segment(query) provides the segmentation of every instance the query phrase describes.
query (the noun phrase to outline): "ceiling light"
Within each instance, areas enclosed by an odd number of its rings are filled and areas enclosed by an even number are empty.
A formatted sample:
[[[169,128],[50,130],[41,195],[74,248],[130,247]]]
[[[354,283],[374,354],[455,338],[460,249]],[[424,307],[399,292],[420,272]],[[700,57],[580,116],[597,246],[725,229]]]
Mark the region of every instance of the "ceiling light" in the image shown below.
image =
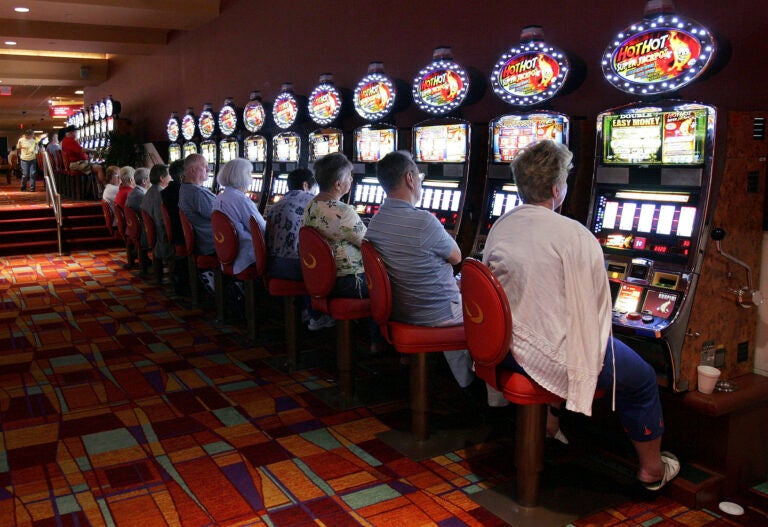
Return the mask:
[[[22,13],[27,13],[31,10],[29,8],[25,7],[15,7],[14,10],[15,12]]]
[[[17,42],[13,41],[6,41],[4,42],[6,45],[13,46],[17,45]]]
[[[77,95],[82,95],[84,94],[84,90],[76,90],[74,93]]]

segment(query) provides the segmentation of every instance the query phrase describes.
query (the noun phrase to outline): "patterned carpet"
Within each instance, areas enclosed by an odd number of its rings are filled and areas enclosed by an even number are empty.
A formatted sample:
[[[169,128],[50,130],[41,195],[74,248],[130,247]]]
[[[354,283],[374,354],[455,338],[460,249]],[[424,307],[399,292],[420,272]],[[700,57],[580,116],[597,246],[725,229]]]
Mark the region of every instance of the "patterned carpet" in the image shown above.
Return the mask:
[[[246,342],[244,324],[216,324],[211,306],[197,309],[122,267],[123,251],[99,251],[74,255],[0,258],[0,527],[99,526],[171,527],[236,526],[499,526],[507,524],[471,500],[472,494],[513,480],[507,439],[497,438],[420,462],[409,460],[376,437],[391,428],[408,429],[406,386],[401,381],[387,401],[338,412],[318,398],[318,390],[333,387],[333,330],[310,335],[314,365],[289,375],[269,366],[268,361],[281,353],[280,303],[268,303],[256,343]],[[707,510],[691,510],[662,496],[649,502],[635,499],[574,522],[574,526],[709,526],[768,525],[764,516],[750,509],[747,516],[726,518]],[[408,378],[396,356],[366,357],[365,327],[356,327],[361,357],[359,384],[374,386],[384,378]],[[466,412],[454,415],[463,395],[448,382],[435,401],[436,420],[473,420]],[[438,362],[437,375],[450,380]]]

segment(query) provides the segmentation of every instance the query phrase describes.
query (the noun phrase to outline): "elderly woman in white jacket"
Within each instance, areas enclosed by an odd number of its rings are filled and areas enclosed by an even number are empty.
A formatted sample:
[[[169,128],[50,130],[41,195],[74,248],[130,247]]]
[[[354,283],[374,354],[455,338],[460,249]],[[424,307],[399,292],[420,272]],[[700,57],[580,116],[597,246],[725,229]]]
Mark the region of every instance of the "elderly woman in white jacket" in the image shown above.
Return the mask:
[[[601,248],[592,233],[579,223],[554,212],[562,205],[567,189],[567,176],[573,154],[564,146],[551,141],[542,141],[520,152],[510,165],[523,204],[511,210],[496,221],[489,233],[483,259],[500,281],[508,296],[514,322],[510,353],[502,364],[528,376],[549,391],[565,399],[567,409],[589,415],[596,388],[615,391],[615,405],[623,426],[632,442],[639,457],[638,479],[648,490],[658,490],[679,473],[680,465],[674,455],[660,450],[664,426],[655,370],[625,344],[611,336],[611,296]]]

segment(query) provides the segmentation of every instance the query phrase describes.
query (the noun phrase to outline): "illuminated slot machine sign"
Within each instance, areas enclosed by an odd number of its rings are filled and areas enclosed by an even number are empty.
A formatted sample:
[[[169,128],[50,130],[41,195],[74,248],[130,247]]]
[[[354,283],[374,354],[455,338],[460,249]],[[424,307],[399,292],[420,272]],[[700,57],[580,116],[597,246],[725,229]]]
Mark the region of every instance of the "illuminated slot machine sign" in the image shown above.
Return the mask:
[[[465,122],[455,122],[446,124],[437,124],[413,127],[413,159],[424,175],[421,200],[416,206],[430,211],[439,219],[446,229],[454,233],[458,230],[464,196],[465,185],[463,165],[466,165],[469,148],[469,125]],[[438,167],[437,171],[431,167]]]
[[[327,126],[337,120],[341,112],[342,106],[342,98],[338,89],[334,86],[332,74],[327,73],[320,76],[320,82],[310,94],[307,106],[310,118],[317,124],[321,126]],[[328,127],[313,131],[308,137],[309,151],[309,162],[311,163],[329,154],[343,151],[343,136],[342,131],[336,128]]]
[[[216,128],[216,121],[212,109],[212,104],[206,103],[203,108],[198,119],[198,127],[202,139],[200,145],[200,152],[204,157],[208,165],[208,178],[202,185],[208,188],[214,188],[215,180],[217,157],[217,147],[216,143],[212,138]]]
[[[238,141],[234,136],[238,127],[238,117],[237,112],[233,105],[231,98],[227,98],[223,106],[219,111],[218,120],[219,129],[224,137],[219,144],[219,164],[220,166],[238,157],[240,153],[240,145]]]
[[[395,151],[398,138],[397,129],[390,124],[376,123],[392,113],[397,95],[395,84],[384,72],[383,62],[370,62],[368,68],[368,72],[358,83],[353,94],[353,105],[359,116],[370,123],[353,130],[353,184],[350,194],[350,202],[362,218],[370,218],[376,213],[385,196],[376,176],[376,163],[388,153]]]
[[[177,142],[179,138],[181,126],[176,112],[172,112],[171,116],[168,121],[166,127],[167,136],[170,143],[168,149],[168,162],[171,163],[182,158],[181,145]]]
[[[252,164],[251,181],[248,191],[253,200],[261,205],[265,184],[265,175],[267,163],[268,147],[268,142],[265,136],[259,133],[263,127],[266,120],[266,112],[259,91],[252,91],[248,101],[243,110],[243,123],[247,131],[251,134],[246,137],[243,144],[245,156]]]
[[[386,196],[376,177],[375,164],[387,154],[394,151],[397,143],[397,129],[388,125],[366,125],[354,130],[354,163],[364,164],[365,169],[357,172],[358,177],[351,192],[351,201],[357,212],[363,218],[370,218],[375,214]]]
[[[181,134],[185,141],[182,146],[183,156],[185,158],[192,154],[198,154],[198,149],[197,145],[193,140],[197,126],[197,121],[193,112],[192,108],[188,108],[181,121]]]

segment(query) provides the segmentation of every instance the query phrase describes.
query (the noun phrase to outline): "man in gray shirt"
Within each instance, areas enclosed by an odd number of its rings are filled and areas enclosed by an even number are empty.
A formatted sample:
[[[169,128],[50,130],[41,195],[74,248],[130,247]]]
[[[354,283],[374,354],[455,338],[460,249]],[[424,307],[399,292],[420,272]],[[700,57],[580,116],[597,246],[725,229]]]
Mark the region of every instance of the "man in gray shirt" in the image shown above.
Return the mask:
[[[428,326],[446,326],[463,324],[460,290],[453,275],[453,266],[461,262],[462,257],[458,245],[433,214],[415,207],[421,197],[421,176],[409,153],[400,151],[387,154],[377,165],[378,180],[388,196],[370,222],[365,237],[374,245],[386,264],[392,287],[393,304],[392,319],[409,324]],[[462,388],[469,386],[474,378],[471,358],[467,350],[443,352],[456,380]]]

